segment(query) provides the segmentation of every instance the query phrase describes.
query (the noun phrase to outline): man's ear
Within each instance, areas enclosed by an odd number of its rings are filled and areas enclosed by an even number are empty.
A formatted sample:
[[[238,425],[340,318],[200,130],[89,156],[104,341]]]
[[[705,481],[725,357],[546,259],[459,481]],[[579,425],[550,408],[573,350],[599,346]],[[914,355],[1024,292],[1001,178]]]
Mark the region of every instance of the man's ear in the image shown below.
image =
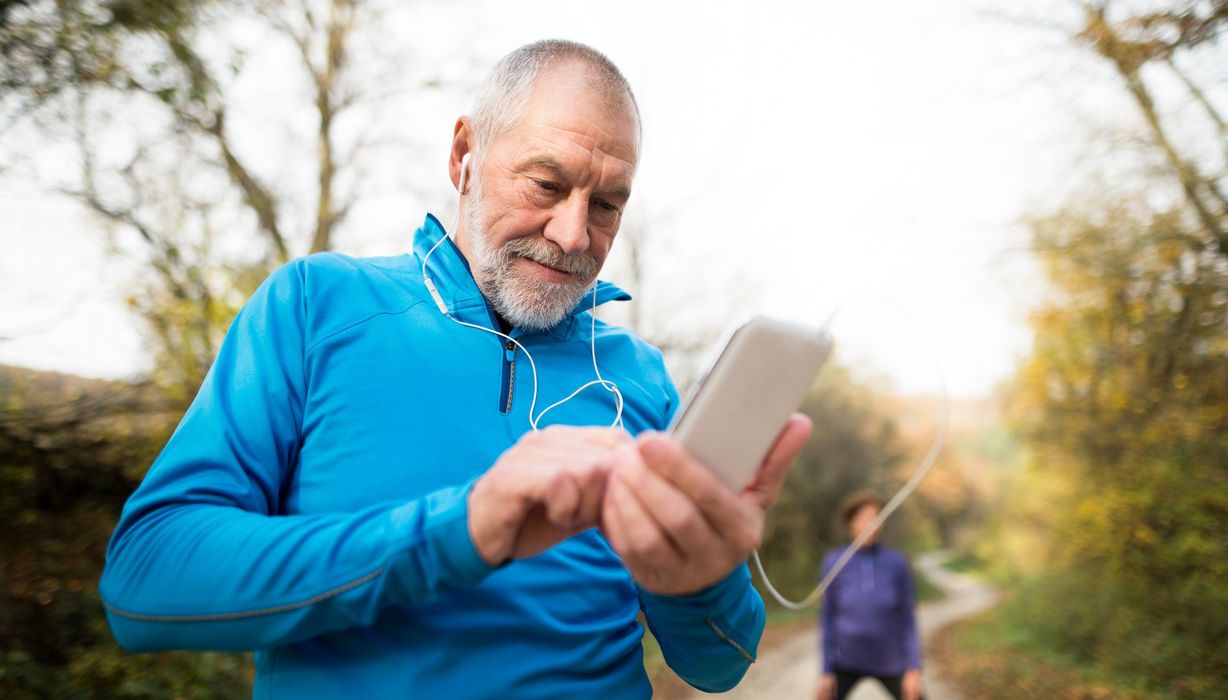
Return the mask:
[[[462,169],[467,156],[471,156],[472,149],[474,142],[474,133],[471,119],[467,116],[460,116],[455,124],[452,144],[449,156],[449,174],[454,187],[463,195],[468,184],[468,180],[472,178],[473,173],[469,172],[466,180],[464,189],[462,189]],[[469,157],[469,168],[473,167],[472,161],[473,157]]]

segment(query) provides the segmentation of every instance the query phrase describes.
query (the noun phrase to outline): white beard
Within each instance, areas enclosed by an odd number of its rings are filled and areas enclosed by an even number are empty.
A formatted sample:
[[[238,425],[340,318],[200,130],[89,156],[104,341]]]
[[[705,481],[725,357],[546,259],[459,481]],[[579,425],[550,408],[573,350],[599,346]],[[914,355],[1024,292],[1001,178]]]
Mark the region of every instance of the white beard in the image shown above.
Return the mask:
[[[472,199],[465,215],[465,230],[474,259],[470,261],[475,281],[500,317],[513,326],[529,330],[546,330],[560,323],[588,292],[600,268],[596,260],[587,254],[566,255],[555,245],[538,236],[525,236],[512,239],[496,250],[490,247],[482,214],[482,195],[476,181],[471,190]],[[520,273],[516,268],[516,262],[521,256],[549,266],[572,273],[573,279],[566,282],[553,282]]]

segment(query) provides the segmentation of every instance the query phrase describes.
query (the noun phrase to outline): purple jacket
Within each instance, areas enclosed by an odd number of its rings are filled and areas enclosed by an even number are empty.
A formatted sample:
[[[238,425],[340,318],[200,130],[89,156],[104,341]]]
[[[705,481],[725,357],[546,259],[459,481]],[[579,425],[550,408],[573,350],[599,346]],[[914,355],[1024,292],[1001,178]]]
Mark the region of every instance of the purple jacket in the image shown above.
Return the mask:
[[[897,676],[912,668],[920,668],[920,646],[914,611],[915,595],[909,564],[904,555],[891,549],[875,545],[857,552],[837,577],[823,599],[820,615],[823,672],[850,671],[882,676]],[[821,574],[826,575],[842,553],[842,549],[831,552],[825,558]]]

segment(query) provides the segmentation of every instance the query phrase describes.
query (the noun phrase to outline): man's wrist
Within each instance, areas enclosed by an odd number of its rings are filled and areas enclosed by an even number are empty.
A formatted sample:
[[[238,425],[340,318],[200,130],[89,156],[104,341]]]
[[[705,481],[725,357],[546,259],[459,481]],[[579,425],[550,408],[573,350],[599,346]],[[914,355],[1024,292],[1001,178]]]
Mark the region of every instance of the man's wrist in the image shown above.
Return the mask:
[[[490,567],[497,568],[507,562],[511,555],[512,539],[507,535],[512,523],[505,509],[494,507],[490,492],[491,485],[487,479],[479,478],[469,486],[467,498],[467,522],[471,541],[478,556]]]
[[[731,598],[731,590],[739,590],[744,587],[740,570],[745,568],[745,564],[740,564],[717,580],[693,592],[679,594],[657,593],[641,588],[644,594],[659,599],[673,602],[688,603],[709,607],[715,604],[719,605],[726,599]]]

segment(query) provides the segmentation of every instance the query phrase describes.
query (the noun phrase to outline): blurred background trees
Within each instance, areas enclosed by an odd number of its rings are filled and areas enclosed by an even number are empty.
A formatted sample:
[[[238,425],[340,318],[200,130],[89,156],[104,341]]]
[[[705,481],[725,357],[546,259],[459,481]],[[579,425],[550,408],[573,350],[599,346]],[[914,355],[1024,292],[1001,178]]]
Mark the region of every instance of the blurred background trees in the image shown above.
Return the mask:
[[[1175,697],[1205,697],[1222,691],[1228,675],[1228,461],[1228,171],[1222,75],[1202,85],[1186,66],[1223,56],[1221,35],[1228,22],[1228,2],[1118,3],[1082,3],[1084,23],[1071,38],[1107,65],[1138,112],[1138,150],[1119,149],[1128,176],[1107,182],[1095,177],[1061,207],[1030,219],[1033,248],[1048,281],[1048,293],[1033,311],[1034,349],[1006,390],[1010,423],[1026,451],[1022,468],[1008,475],[1002,511],[979,552],[1017,580],[1019,592],[1005,612],[1025,634],[1081,666],[1104,669],[1146,692]]]
[[[0,687],[5,697],[233,697],[248,692],[250,669],[241,654],[158,654],[147,657],[125,654],[110,637],[96,590],[106,544],[121,507],[181,415],[181,404],[156,386],[95,380],[0,366],[0,515],[5,525],[0,534],[4,559],[0,574]]]

